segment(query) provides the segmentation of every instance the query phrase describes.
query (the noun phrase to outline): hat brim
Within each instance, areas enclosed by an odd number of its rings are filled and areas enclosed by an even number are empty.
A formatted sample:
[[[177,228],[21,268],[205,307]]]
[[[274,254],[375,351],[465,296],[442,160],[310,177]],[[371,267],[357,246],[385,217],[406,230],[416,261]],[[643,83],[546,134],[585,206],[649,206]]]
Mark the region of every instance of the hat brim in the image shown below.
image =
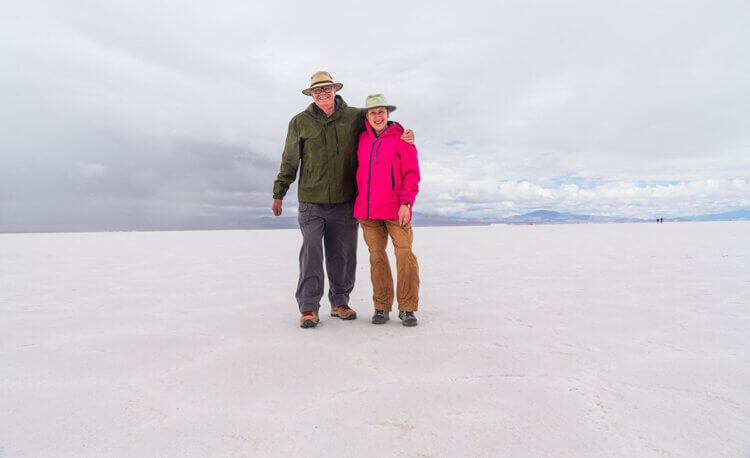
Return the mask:
[[[375,105],[377,106],[373,106],[360,109],[366,113],[368,110],[376,108],[383,107],[387,108],[389,112],[392,112],[396,110],[397,108],[396,106],[392,105]]]
[[[340,83],[331,83],[325,82],[327,83],[320,83],[312,86],[306,89],[302,90],[303,95],[311,96],[311,92],[313,88],[327,86],[333,84],[337,92],[340,91],[344,84]]]

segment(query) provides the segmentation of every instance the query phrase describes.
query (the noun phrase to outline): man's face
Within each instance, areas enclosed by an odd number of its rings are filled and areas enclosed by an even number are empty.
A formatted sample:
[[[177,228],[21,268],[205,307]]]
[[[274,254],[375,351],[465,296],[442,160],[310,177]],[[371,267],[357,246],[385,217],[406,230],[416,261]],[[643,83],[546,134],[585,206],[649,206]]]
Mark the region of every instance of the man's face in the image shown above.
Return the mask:
[[[314,88],[311,92],[314,102],[319,108],[325,112],[331,112],[335,106],[334,98],[336,93],[334,85],[328,85],[326,86]]]
[[[388,110],[384,107],[376,107],[368,110],[366,114],[367,119],[370,124],[374,130],[378,133],[382,132],[387,126],[388,118]]]

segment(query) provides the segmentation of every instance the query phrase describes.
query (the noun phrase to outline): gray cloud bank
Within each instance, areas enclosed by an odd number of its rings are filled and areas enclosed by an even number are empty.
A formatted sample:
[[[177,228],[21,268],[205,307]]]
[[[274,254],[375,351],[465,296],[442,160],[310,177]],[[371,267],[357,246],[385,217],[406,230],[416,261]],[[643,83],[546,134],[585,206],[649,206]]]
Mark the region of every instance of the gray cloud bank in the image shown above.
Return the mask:
[[[346,85],[341,94],[351,105],[360,106],[368,93],[383,92],[400,107],[393,118],[416,131],[424,178],[418,204],[420,212],[461,216],[505,216],[538,208],[633,217],[672,216],[725,211],[750,206],[750,30],[750,5],[746,2],[651,2],[537,1],[437,3],[433,2],[379,2],[386,19],[374,22],[372,3],[348,2],[314,6],[300,1],[258,5],[245,2],[28,2],[10,4],[0,21],[0,179],[0,231],[92,230],[249,227],[270,212],[271,191],[289,118],[311,101],[300,93],[312,72],[325,68]],[[285,216],[295,216],[295,186],[285,201]]]

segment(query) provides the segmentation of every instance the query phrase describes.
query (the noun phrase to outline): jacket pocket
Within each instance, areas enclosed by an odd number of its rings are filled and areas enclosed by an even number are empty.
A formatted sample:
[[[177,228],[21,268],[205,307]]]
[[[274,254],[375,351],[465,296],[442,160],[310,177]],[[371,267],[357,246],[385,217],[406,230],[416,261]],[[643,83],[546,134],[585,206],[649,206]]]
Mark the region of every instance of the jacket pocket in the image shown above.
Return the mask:
[[[298,223],[301,227],[308,223],[311,219],[311,208],[309,203],[305,202],[299,202],[298,211]]]
[[[396,197],[396,180],[393,176],[393,164],[391,164],[391,197]]]

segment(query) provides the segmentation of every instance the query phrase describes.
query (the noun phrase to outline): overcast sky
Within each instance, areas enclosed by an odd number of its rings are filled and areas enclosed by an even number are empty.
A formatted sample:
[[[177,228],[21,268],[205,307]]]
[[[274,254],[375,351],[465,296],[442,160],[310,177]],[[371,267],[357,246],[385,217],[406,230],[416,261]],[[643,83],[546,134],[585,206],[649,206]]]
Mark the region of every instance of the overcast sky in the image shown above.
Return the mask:
[[[363,106],[366,94],[382,92],[399,108],[391,118],[415,130],[423,180],[414,211],[453,216],[505,216],[541,209],[591,214],[652,218],[720,212],[750,207],[750,1],[614,1],[580,0],[573,1],[347,2],[42,1],[4,1],[0,37],[0,231],[29,231],[242,226],[256,218],[271,215],[272,185],[277,173],[288,121],[312,101],[301,93],[313,72],[326,69],[345,86],[339,93],[351,106]],[[284,201],[285,216],[296,214],[296,183]]]

